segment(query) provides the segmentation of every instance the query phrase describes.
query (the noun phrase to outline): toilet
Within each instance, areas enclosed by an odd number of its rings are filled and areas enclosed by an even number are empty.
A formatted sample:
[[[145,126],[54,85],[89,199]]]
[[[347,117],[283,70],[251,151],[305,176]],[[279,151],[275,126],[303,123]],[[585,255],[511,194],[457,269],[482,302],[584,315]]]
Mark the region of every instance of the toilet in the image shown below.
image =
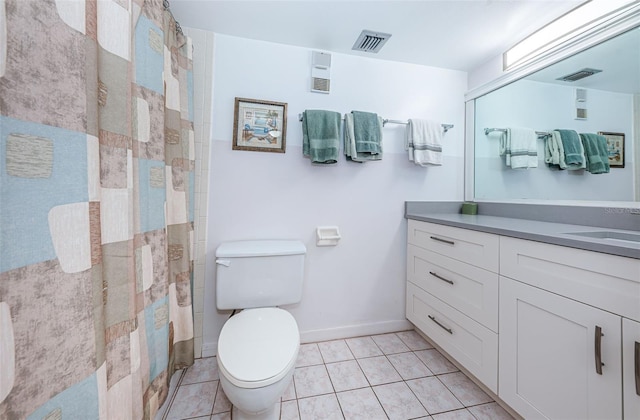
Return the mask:
[[[300,344],[300,337],[296,321],[290,313],[276,306],[301,302],[306,248],[302,242],[289,240],[262,240],[258,241],[239,241],[222,243],[216,250],[216,307],[221,310],[241,310],[226,321],[219,336],[217,358],[221,386],[233,406],[232,420],[257,419],[278,419],[280,415],[280,398],[291,383]]]

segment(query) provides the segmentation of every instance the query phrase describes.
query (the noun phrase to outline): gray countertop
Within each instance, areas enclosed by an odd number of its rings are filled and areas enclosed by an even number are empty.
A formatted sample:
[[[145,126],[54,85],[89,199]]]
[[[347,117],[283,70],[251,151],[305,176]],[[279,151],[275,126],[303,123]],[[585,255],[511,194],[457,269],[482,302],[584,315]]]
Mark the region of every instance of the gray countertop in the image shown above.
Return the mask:
[[[435,213],[408,208],[405,213],[405,218],[451,226],[518,238],[616,255],[631,258],[640,259],[640,243],[628,240],[596,238],[575,235],[575,233],[586,232],[614,232],[640,235],[638,231],[605,228],[582,225],[549,222],[515,218],[484,215],[467,215],[450,212]]]

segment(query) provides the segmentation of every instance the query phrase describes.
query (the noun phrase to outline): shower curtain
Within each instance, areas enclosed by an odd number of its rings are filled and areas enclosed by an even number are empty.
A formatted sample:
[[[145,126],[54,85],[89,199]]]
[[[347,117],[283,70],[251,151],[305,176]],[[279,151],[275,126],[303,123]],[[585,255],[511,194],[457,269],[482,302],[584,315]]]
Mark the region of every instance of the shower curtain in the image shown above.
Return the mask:
[[[192,47],[189,39],[176,32],[176,23],[159,0],[0,0],[0,419],[129,419],[152,418],[168,394],[168,382],[173,371],[193,364],[193,322],[191,298],[193,267],[194,165]]]

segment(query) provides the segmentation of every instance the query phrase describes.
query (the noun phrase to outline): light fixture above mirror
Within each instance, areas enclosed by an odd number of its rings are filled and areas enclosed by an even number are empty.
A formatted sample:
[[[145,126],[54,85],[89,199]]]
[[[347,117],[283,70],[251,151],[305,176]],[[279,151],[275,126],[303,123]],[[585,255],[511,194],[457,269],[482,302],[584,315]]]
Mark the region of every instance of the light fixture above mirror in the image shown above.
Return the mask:
[[[539,56],[555,49],[572,39],[606,25],[611,22],[628,13],[633,9],[640,7],[640,2],[636,0],[589,0],[525,38],[503,54],[503,70],[509,70],[524,65]]]

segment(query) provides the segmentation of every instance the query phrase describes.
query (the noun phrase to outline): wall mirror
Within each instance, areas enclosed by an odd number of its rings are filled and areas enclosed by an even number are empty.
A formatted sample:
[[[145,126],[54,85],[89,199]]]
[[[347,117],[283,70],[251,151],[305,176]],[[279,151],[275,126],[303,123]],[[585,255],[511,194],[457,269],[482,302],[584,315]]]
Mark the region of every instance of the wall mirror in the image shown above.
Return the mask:
[[[474,199],[488,201],[552,200],[556,201],[575,200],[619,202],[637,206],[640,188],[640,101],[640,25],[625,32],[481,96],[475,98],[474,115],[473,171]],[[545,139],[541,137],[537,142],[538,168],[514,169],[506,166],[504,157],[499,155],[499,133],[484,134],[486,128],[528,127],[540,132],[549,132],[555,129],[571,129],[581,133],[594,133],[603,132],[624,134],[624,145],[618,142],[618,147],[623,149],[624,165],[612,166],[609,173],[597,175],[582,170],[574,171],[550,169],[544,162]],[[560,79],[574,73],[581,73],[571,77],[574,81]]]

